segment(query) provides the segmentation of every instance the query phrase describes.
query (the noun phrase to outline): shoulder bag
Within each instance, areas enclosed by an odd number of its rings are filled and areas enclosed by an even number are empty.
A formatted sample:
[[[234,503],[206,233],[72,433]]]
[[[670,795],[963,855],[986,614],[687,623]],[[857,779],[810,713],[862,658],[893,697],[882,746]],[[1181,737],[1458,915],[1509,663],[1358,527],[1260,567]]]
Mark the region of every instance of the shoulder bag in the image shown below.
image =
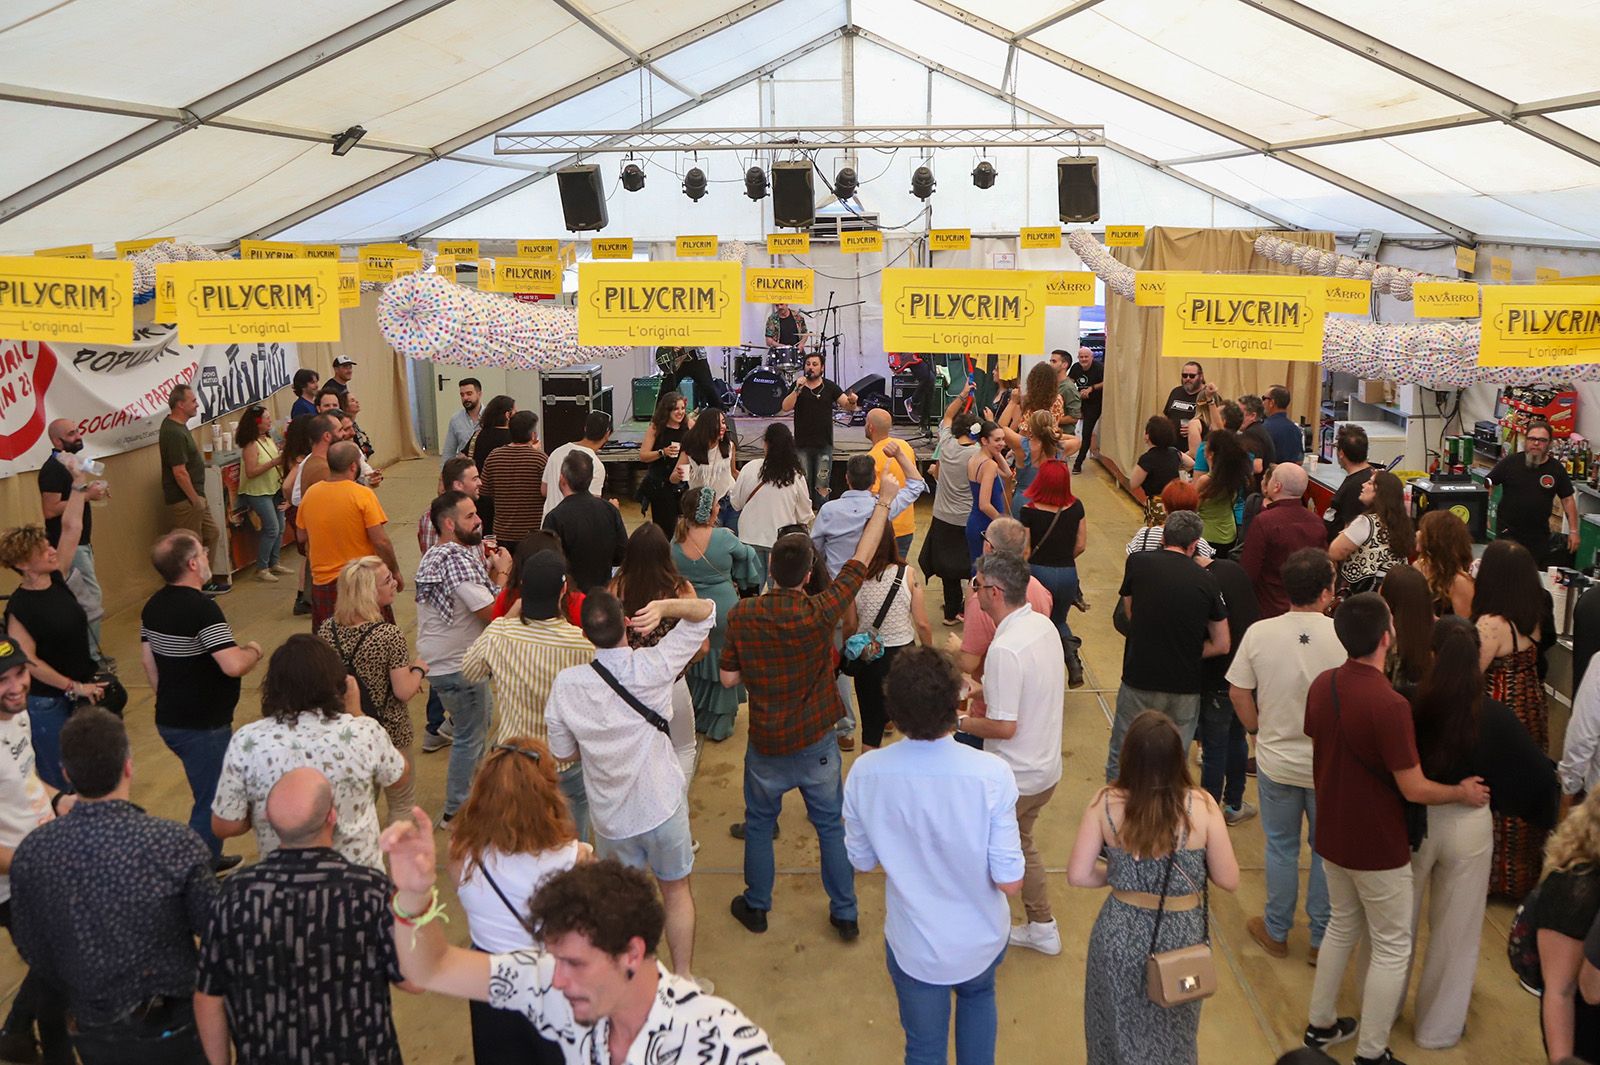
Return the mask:
[[[1031,545],[1028,557],[1028,562],[1032,559],[1044,542],[1048,540],[1059,520],[1065,508],[1057,510],[1054,517],[1047,527],[1046,531],[1039,540]]]
[[[1339,698],[1337,692],[1337,673],[1330,682],[1335,722],[1341,741],[1345,743],[1351,754],[1359,764],[1393,791],[1401,800],[1409,846],[1412,851],[1418,850],[1427,836],[1428,824],[1427,809],[1425,805],[1414,803],[1406,799],[1396,783],[1392,772],[1380,772],[1358,754],[1343,733]]]
[[[670,725],[666,718],[643,704],[635,695],[622,686],[612,673],[597,660],[591,660],[590,665],[612,689],[620,697],[652,727],[664,735],[670,735]]]
[[[878,632],[904,580],[906,564],[900,563],[894,580],[870,627],[859,631],[846,640],[841,657],[840,672],[851,677],[861,676],[867,665],[882,657],[884,649]]]
[[[1166,951],[1157,951],[1158,939],[1171,877],[1178,853],[1184,841],[1180,838],[1169,856],[1163,876],[1162,885],[1146,966],[1146,992],[1151,1001],[1163,1007],[1171,1007],[1203,999],[1215,994],[1218,984],[1214,960],[1209,942],[1209,875],[1202,877],[1202,902],[1203,934],[1201,943]]]
[[[369,623],[359,637],[353,649],[347,655],[339,639],[339,625],[335,622],[330,631],[330,642],[346,667],[348,674],[356,680],[361,710],[363,715],[377,719],[379,715],[379,710],[370,688],[361,676],[354,663],[360,650],[368,638],[380,623]]]

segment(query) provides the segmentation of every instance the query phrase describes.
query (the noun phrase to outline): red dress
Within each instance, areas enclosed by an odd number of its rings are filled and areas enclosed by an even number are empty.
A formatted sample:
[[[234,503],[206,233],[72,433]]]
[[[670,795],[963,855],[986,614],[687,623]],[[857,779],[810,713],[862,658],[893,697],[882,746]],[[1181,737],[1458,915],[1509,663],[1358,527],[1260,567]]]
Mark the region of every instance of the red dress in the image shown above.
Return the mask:
[[[1492,660],[1486,673],[1486,694],[1510,708],[1541,750],[1548,750],[1549,738],[1548,709],[1542,684],[1537,673],[1537,645],[1531,643],[1527,648]],[[1519,901],[1539,883],[1546,833],[1518,817],[1498,815],[1494,815],[1494,849],[1489,888],[1490,895],[1503,895]]]

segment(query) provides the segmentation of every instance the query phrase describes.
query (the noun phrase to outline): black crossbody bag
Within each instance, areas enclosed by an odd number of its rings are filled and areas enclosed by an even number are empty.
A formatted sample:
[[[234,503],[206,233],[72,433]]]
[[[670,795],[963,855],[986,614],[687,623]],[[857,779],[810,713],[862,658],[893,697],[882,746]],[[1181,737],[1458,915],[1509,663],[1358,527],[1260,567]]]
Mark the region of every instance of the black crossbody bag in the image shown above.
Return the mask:
[[[619,696],[649,724],[664,735],[670,735],[670,726],[668,721],[658,713],[647,707],[629,691],[596,659],[590,663],[592,667],[612,689]]]
[[[1340,702],[1337,691],[1337,675],[1331,678],[1331,692],[1336,725],[1340,738],[1357,762],[1396,793],[1402,804],[1409,846],[1412,851],[1418,850],[1427,836],[1428,818],[1426,806],[1407,800],[1395,782],[1392,773],[1378,771],[1357,753],[1344,734],[1340,712]]]

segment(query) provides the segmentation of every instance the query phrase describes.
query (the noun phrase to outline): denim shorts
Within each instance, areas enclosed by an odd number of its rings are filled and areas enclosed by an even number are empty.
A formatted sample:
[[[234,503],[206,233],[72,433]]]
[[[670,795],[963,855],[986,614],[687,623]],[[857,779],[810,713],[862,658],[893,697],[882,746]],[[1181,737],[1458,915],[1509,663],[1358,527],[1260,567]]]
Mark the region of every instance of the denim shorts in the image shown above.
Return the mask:
[[[596,831],[595,836],[596,851],[601,858],[613,858],[628,866],[649,870],[661,881],[677,881],[689,876],[693,867],[692,835],[686,801],[683,801],[666,821],[647,832],[621,840],[609,840]]]

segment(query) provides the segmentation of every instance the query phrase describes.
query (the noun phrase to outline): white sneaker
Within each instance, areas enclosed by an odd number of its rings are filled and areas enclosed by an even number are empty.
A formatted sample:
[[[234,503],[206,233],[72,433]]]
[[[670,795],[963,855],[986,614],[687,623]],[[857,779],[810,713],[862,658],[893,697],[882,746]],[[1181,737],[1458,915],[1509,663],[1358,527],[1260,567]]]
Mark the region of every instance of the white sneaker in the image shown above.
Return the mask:
[[[1063,949],[1056,920],[1052,919],[1049,923],[1029,922],[1011,928],[1009,936],[1009,945],[1034,950],[1050,956],[1059,955]]]
[[[259,569],[256,576],[259,581],[273,583],[279,582],[279,577],[273,573],[270,569]]]
[[[1239,807],[1224,807],[1223,811],[1226,825],[1233,826],[1245,822],[1257,816],[1258,811],[1256,806],[1247,801],[1241,800]]]
[[[446,717],[438,729],[438,734],[448,740],[453,740],[455,733],[453,722],[450,718]]]

